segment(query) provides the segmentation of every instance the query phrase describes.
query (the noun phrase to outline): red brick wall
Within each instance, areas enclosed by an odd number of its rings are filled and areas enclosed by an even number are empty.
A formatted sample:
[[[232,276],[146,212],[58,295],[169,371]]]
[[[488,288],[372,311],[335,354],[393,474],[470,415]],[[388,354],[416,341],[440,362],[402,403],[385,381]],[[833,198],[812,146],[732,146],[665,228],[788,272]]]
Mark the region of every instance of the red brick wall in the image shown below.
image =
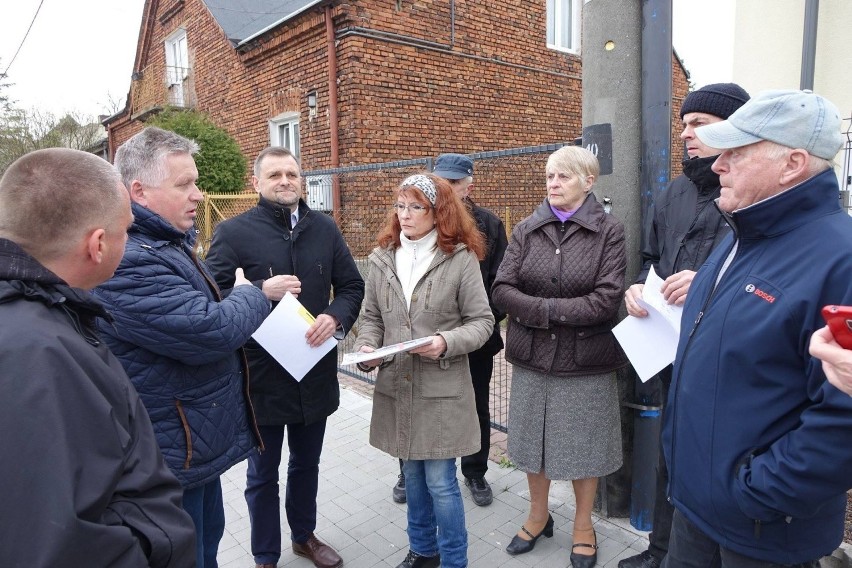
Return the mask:
[[[682,173],[682,162],[684,155],[684,147],[683,142],[680,138],[680,134],[682,130],[682,124],[680,116],[680,111],[683,102],[690,90],[690,86],[688,73],[683,64],[673,51],[672,58],[672,83],[673,87],[672,92],[672,127],[671,150],[671,178],[676,177]]]
[[[570,139],[580,134],[580,58],[546,48],[544,2],[532,9],[516,1],[456,2],[455,46],[449,50],[424,49],[356,35],[344,36],[337,44],[340,165],[348,165],[435,155],[443,151],[471,152],[540,144]],[[140,63],[148,75],[164,72],[163,40],[178,27],[186,27],[199,110],[209,113],[215,122],[232,133],[249,159],[268,144],[268,119],[288,110],[301,112],[302,166],[307,170],[330,167],[330,134],[325,20],[322,9],[313,9],[261,38],[254,47],[238,55],[200,0],[186,0],[184,8],[163,24],[155,13],[147,54]],[[396,0],[357,0],[334,7],[335,30],[356,27],[411,36],[440,45],[451,42],[449,4],[444,0],[402,0],[398,11]],[[114,123],[114,144],[119,145],[142,127],[119,120]],[[305,95],[314,89],[318,95],[317,117],[309,121]],[[159,14],[172,5],[168,2],[154,10]]]
[[[446,151],[469,153],[569,141],[581,134],[581,58],[546,48],[545,42],[545,3],[522,0],[457,0],[453,34],[447,0],[352,0],[335,4],[333,12],[334,29],[343,35],[337,42],[339,164],[345,166],[433,156]],[[181,26],[186,29],[198,108],[233,135],[250,162],[269,142],[268,120],[284,112],[300,112],[302,167],[307,171],[331,167],[327,45],[324,9],[314,8],[236,51],[200,0],[185,0],[183,7],[163,22],[161,15],[176,5],[176,0],[148,0],[153,14],[137,69],[144,69],[147,81],[165,76],[164,39]],[[488,177],[478,176],[477,202],[495,209],[532,207],[542,199],[541,171],[515,172],[512,165],[499,177],[494,163]],[[343,209],[386,207],[386,192],[398,181],[389,175],[382,187],[351,182],[340,187]],[[680,172],[679,107],[688,85],[681,63],[673,57],[674,72],[672,173]],[[112,124],[115,148],[144,126],[123,116]],[[414,46],[377,37],[366,37],[361,33],[386,32],[430,43]],[[317,91],[317,116],[309,119],[305,96],[311,91]],[[532,160],[542,170],[546,155]]]

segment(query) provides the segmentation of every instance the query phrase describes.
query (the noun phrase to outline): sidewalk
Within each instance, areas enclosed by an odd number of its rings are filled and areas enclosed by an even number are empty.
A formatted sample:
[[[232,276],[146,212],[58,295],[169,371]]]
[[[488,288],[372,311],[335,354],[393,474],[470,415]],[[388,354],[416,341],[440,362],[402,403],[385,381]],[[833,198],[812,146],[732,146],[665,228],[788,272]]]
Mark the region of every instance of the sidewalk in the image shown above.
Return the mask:
[[[406,506],[393,503],[390,491],[398,476],[398,461],[368,445],[368,435],[372,401],[361,384],[341,378],[341,404],[339,410],[329,418],[320,468],[317,537],[335,548],[343,558],[345,568],[395,568],[407,555]],[[551,488],[550,507],[556,526],[554,538],[541,538],[532,552],[513,558],[503,550],[526,518],[529,498],[525,473],[491,462],[486,478],[494,491],[494,502],[485,508],[476,506],[461,481],[469,543],[468,555],[470,568],[564,568],[568,567],[574,512],[570,482],[554,482]],[[253,568],[254,563],[250,550],[250,524],[243,494],[247,462],[241,462],[222,476],[226,518],[225,534],[220,545],[218,559],[221,568]],[[627,519],[606,519],[595,516],[595,526],[599,546],[597,567],[615,568],[619,560],[647,548],[647,533],[632,529]],[[293,554],[289,547],[289,533],[283,513],[283,485],[286,478],[286,446],[281,469],[282,521],[282,540],[284,547],[278,567],[311,568],[313,563]]]

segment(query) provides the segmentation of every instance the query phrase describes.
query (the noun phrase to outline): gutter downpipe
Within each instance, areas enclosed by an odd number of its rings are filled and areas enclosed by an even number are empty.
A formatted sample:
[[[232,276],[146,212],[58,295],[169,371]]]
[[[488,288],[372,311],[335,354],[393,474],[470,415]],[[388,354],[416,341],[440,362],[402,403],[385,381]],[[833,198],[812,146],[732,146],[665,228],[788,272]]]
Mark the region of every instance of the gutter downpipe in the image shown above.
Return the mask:
[[[802,56],[800,80],[800,89],[814,90],[815,63],[817,36],[817,30],[819,6],[819,0],[806,0],[803,36]]]
[[[329,109],[330,146],[331,162],[331,168],[339,168],[339,139],[337,75],[337,63],[334,28],[331,4],[326,4],[325,9],[325,17],[327,42]],[[335,173],[332,178],[332,201],[333,217],[336,223],[340,224],[340,212],[341,204],[339,180],[339,176]]]

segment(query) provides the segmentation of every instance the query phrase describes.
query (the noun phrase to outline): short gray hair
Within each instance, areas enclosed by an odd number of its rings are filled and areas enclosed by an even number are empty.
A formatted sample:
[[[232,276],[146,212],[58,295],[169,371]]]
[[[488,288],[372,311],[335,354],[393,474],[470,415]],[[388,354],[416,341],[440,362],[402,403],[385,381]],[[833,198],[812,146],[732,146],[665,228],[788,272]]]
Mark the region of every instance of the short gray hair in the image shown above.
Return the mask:
[[[111,226],[126,205],[121,192],[119,175],[115,168],[103,159],[90,153],[66,148],[51,148],[28,153],[11,164],[0,181],[0,237],[11,239],[41,262],[60,257],[78,243],[77,239],[91,229]]]
[[[129,189],[133,180],[138,180],[147,186],[158,186],[166,177],[165,157],[171,154],[186,153],[192,155],[199,151],[199,146],[195,141],[188,139],[173,132],[154,127],[148,127],[132,137],[119,147],[115,155],[115,165],[118,170],[125,185]]]

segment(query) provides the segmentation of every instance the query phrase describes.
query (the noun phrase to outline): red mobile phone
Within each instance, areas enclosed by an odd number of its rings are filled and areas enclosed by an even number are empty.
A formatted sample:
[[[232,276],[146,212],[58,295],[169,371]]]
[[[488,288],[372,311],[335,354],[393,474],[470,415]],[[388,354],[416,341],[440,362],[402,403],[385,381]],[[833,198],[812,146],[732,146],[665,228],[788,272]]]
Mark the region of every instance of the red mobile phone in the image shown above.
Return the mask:
[[[852,306],[828,305],[822,308],[822,315],[829,327],[835,339],[839,345],[845,349],[852,349]]]

